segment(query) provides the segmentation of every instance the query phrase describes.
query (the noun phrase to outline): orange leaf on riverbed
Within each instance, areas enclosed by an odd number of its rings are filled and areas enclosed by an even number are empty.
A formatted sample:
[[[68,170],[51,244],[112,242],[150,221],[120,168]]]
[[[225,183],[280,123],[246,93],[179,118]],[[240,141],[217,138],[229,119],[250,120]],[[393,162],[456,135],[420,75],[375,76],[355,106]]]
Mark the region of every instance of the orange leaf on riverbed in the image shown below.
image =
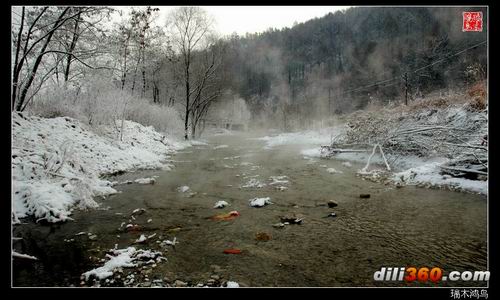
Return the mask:
[[[222,252],[225,254],[240,254],[243,252],[239,249],[226,249]]]
[[[210,217],[210,219],[215,220],[222,220],[226,221],[228,220],[232,220],[239,216],[240,216],[239,212],[235,211],[231,211],[231,212],[223,214],[221,214]]]

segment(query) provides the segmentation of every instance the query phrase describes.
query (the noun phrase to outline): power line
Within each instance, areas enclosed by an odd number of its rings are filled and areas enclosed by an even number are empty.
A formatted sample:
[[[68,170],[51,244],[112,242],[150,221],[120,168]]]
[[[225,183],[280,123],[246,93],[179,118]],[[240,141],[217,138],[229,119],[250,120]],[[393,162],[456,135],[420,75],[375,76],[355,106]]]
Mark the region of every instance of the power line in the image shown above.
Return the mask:
[[[487,42],[486,40],[467,48],[460,50],[460,51],[433,62],[425,66],[418,68],[418,69],[406,72],[407,73],[416,73],[422,70],[444,61],[465,52],[486,43]],[[343,95],[347,93],[354,92],[365,89],[371,87],[376,86],[393,81],[400,78],[403,74],[400,74],[396,76],[386,80],[384,80],[350,90],[342,92],[343,93],[338,94],[339,96]],[[385,86],[386,87],[392,86],[393,85],[397,83]]]
[[[410,73],[415,73],[426,68],[434,65],[450,58],[458,55],[464,52],[477,47],[481,45],[486,43],[486,40],[479,43],[468,48],[462,50],[452,55],[445,57],[434,62],[426,66],[420,68],[416,70],[409,72]]]

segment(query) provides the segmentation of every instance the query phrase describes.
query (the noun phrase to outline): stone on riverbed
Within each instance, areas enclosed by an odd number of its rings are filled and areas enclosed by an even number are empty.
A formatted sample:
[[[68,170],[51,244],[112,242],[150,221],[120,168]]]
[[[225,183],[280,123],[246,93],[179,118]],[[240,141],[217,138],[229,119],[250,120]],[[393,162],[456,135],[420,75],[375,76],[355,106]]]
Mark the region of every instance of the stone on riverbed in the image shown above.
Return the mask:
[[[338,206],[338,204],[332,200],[329,200],[327,204],[329,208],[333,208]]]
[[[188,285],[187,283],[179,280],[176,280],[174,284],[176,287],[187,287]]]
[[[281,222],[285,224],[286,226],[287,222],[289,224],[302,224],[303,219],[298,217],[299,216],[293,215],[287,215],[280,217]]]

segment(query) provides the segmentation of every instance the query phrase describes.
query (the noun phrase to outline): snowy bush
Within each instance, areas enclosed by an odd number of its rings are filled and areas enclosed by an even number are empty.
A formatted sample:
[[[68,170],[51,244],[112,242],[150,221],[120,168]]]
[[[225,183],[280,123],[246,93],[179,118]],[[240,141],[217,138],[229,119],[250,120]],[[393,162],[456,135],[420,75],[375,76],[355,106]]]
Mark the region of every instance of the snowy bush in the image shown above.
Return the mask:
[[[183,123],[178,113],[174,108],[151,103],[145,99],[135,99],[131,101],[127,109],[127,112],[125,118],[132,121],[139,123],[146,126],[153,126],[158,131],[172,135],[180,135],[183,131]]]
[[[38,96],[27,109],[32,114],[47,118],[52,118],[66,116],[78,118],[80,114],[80,110],[76,105],[78,98],[78,90],[62,86],[54,85]]]
[[[78,102],[79,107],[82,115],[79,119],[87,124],[95,126],[102,125],[108,125],[115,124],[116,119],[120,119],[125,115],[127,104],[134,100],[132,96],[127,92],[118,88],[114,87],[113,83],[107,79],[103,78],[99,76],[95,76],[88,82],[84,85],[82,94]]]
[[[146,126],[152,126],[158,131],[171,135],[180,135],[183,130],[183,123],[179,114],[174,108],[153,103],[148,99],[133,96],[128,90],[123,90],[118,87],[107,77],[100,75],[94,75],[79,88],[74,88],[64,85],[60,86],[55,85],[38,96],[29,108],[30,112],[35,115],[48,118],[67,116],[77,119],[96,128],[110,124],[117,134],[116,138],[120,139],[121,128],[123,119],[133,121]]]

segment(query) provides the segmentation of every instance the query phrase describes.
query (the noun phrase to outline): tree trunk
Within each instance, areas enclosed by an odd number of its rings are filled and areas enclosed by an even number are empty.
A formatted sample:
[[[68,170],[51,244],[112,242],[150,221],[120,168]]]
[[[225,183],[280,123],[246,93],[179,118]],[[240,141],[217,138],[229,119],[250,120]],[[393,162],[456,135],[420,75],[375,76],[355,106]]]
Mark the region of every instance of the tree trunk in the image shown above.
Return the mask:
[[[185,69],[186,77],[185,81],[186,89],[186,101],[185,120],[185,137],[184,135],[185,140],[188,140],[188,131],[189,117],[190,107],[189,109],[190,101],[190,86],[189,79],[190,81],[189,74],[189,68],[190,64],[189,61],[189,57],[186,61],[186,71]]]
[[[71,63],[72,61],[72,54],[76,46],[77,41],[79,37],[78,30],[79,25],[80,21],[80,14],[78,14],[76,20],[75,19],[75,24],[72,41],[71,42],[69,52],[67,59],[66,68],[64,74],[64,78],[66,83],[67,82],[69,77]]]
[[[61,14],[58,18],[50,32],[47,36],[47,38],[44,44],[40,50],[39,54],[34,64],[31,72],[29,76],[28,81],[22,90],[21,95],[16,107],[16,110],[21,111],[22,105],[26,99],[27,93],[30,87],[33,82],[37,72],[39,66],[42,60],[45,51],[55,31],[59,26],[60,22],[62,21],[63,17],[69,9],[68,6]]]
[[[22,33],[24,25],[25,8],[23,5],[22,9],[21,22],[19,31],[18,35],[18,39],[16,45],[16,51],[14,65],[14,70],[17,68],[21,43]],[[11,110],[14,110],[14,107],[17,94],[18,77],[18,73],[14,71],[13,81],[12,88],[12,103]]]

